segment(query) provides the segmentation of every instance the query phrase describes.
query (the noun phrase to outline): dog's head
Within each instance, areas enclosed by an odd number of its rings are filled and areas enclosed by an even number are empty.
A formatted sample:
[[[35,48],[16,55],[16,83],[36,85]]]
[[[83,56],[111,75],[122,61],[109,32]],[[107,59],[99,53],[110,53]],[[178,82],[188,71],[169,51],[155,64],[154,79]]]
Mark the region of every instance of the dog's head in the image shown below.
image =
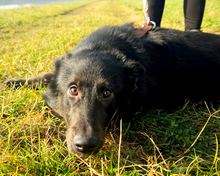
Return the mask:
[[[55,59],[55,76],[52,82],[49,84],[47,92],[43,95],[44,99],[55,115],[65,120],[67,127],[67,143],[69,151],[83,155],[88,155],[99,150],[103,144],[104,140],[105,128],[109,121],[111,119],[115,112],[128,111],[127,107],[129,106],[133,94],[137,88],[138,74],[144,70],[140,63],[133,61],[119,58],[119,54],[101,50],[87,49],[75,51],[63,57]]]

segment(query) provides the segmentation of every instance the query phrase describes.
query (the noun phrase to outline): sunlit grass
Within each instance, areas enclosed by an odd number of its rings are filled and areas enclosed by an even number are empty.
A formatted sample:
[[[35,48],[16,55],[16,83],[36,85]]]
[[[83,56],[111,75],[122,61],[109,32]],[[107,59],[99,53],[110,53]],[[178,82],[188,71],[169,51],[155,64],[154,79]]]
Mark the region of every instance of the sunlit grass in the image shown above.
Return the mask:
[[[64,122],[52,116],[41,96],[45,89],[33,90],[22,88],[17,90],[0,88],[0,175],[114,175],[118,174],[124,175],[220,175],[219,141],[220,137],[220,112],[203,102],[196,104],[187,103],[174,112],[170,113],[164,113],[157,110],[153,110],[147,114],[138,114],[139,118],[135,118],[132,122],[123,122],[120,152],[120,162],[118,162],[119,143],[120,139],[119,127],[113,123],[111,128],[107,135],[105,143],[99,153],[86,159],[68,153],[66,146],[65,133],[66,128]],[[100,27],[105,25],[122,24],[128,22],[134,22],[137,27],[143,23],[142,0],[107,0],[105,1],[90,1],[61,4],[57,3],[10,10],[0,10],[0,73],[1,83],[13,77],[28,77],[53,70],[54,58],[62,55],[71,50],[84,38],[90,33]],[[182,1],[174,0],[167,0],[161,27],[167,27],[184,30],[184,23]],[[219,14],[220,4],[219,0],[207,0],[206,9],[202,26],[203,31],[215,33],[220,33],[220,18]]]

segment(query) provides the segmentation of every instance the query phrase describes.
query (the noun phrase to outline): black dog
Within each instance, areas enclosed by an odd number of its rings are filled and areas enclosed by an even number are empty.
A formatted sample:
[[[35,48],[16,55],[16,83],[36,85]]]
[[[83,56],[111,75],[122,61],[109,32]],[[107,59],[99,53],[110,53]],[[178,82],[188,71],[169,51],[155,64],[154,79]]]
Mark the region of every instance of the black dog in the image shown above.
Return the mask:
[[[150,31],[145,35],[141,33],[138,29],[133,28],[132,24],[125,24],[127,25],[105,27],[96,31],[89,36],[70,53],[63,57],[55,59],[55,72],[41,75],[37,78],[31,78],[28,83],[35,87],[39,81],[44,85],[49,84],[47,92],[43,96],[49,106],[56,116],[64,119],[67,125],[67,142],[69,151],[83,155],[88,155],[99,150],[103,144],[104,138],[104,131],[106,124],[116,112],[120,114],[122,118],[126,118],[131,114],[143,107],[146,109],[155,108],[171,108],[184,103],[185,99],[189,98],[194,101],[202,100],[211,101],[218,101],[220,97],[220,36],[201,32],[185,32],[169,29],[164,29],[160,28]],[[12,79],[5,84],[24,84],[26,79]]]

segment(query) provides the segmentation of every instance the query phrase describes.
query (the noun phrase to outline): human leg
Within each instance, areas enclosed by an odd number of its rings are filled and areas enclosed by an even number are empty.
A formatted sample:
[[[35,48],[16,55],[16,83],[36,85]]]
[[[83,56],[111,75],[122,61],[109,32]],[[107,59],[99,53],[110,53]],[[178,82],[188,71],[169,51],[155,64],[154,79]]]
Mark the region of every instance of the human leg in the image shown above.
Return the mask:
[[[205,1],[207,0],[184,0],[184,9],[185,25],[185,29],[186,31],[191,30],[200,30],[201,25],[203,17],[205,6]]]
[[[157,26],[160,26],[163,12],[164,8],[165,0],[148,0],[148,11],[150,19],[150,20],[155,22]]]

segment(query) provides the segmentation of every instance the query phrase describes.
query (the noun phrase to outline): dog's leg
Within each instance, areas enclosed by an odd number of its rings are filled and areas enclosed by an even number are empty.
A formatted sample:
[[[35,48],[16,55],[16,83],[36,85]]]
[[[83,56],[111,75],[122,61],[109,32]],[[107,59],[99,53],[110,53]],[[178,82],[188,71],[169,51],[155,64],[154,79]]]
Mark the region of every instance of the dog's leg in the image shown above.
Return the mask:
[[[52,72],[49,73],[41,74],[37,77],[33,77],[29,79],[21,78],[19,78],[11,79],[3,83],[7,86],[11,86],[11,85],[15,87],[16,88],[23,86],[27,82],[28,85],[32,88],[37,88],[40,84],[42,87],[46,87],[51,81],[54,77],[54,73]]]

